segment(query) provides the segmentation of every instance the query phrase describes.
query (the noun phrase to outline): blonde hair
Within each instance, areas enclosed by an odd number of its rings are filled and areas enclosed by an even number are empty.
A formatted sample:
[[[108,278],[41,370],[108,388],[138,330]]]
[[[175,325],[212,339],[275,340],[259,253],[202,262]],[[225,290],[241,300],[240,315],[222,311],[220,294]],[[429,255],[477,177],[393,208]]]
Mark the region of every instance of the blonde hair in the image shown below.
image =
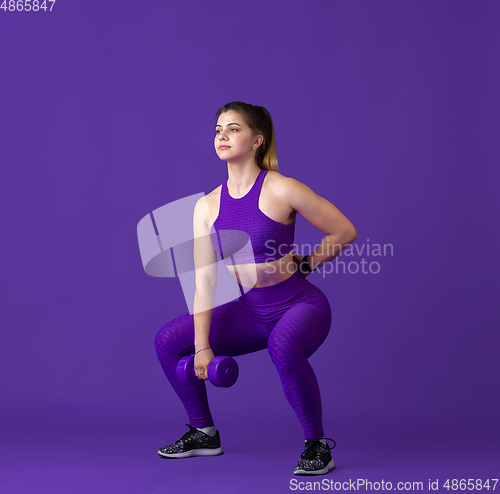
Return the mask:
[[[269,111],[264,107],[236,101],[227,104],[217,110],[215,117],[215,124],[221,114],[231,110],[239,113],[244,117],[247,124],[255,135],[262,135],[264,139],[262,144],[257,148],[255,158],[257,164],[261,169],[278,171],[278,164],[276,142],[273,123]]]

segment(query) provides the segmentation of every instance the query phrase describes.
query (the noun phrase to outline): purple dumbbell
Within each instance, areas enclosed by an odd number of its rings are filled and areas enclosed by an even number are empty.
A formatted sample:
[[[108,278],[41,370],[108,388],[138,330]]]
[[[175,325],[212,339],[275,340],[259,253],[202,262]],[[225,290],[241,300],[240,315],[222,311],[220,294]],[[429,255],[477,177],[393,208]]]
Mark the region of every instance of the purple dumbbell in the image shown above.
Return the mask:
[[[230,387],[236,382],[239,373],[239,369],[236,361],[232,357],[216,356],[209,362],[207,370],[208,375],[208,379],[214,386],[221,387]],[[200,381],[196,376],[194,368],[194,355],[182,357],[178,362],[176,370],[177,378],[183,383],[187,385],[195,385]]]

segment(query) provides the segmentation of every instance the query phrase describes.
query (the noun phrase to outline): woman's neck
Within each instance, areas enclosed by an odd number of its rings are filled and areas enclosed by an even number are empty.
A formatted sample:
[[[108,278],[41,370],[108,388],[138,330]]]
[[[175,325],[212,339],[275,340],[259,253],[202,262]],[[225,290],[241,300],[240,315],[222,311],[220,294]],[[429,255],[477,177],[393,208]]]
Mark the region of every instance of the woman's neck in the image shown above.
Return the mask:
[[[233,166],[228,162],[228,177],[227,186],[235,195],[242,196],[252,187],[261,170],[256,163],[245,168]]]

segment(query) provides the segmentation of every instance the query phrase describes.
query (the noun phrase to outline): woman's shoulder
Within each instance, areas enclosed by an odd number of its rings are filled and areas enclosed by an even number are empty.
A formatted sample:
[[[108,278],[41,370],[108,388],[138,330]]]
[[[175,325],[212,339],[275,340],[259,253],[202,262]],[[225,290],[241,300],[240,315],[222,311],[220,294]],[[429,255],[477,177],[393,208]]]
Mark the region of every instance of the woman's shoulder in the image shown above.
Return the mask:
[[[277,171],[272,170],[268,170],[266,181],[269,188],[273,193],[277,195],[282,196],[292,193],[295,187],[298,182],[296,179],[287,176]]]
[[[220,198],[221,191],[222,187],[222,183],[212,190],[212,191],[205,195],[206,200],[210,203],[212,203]]]

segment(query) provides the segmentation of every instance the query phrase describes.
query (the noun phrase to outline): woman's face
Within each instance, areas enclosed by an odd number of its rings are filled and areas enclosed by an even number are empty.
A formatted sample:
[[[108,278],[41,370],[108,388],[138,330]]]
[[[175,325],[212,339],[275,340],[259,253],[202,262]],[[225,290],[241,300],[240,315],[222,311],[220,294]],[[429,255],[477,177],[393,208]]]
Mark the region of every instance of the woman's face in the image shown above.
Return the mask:
[[[216,133],[214,143],[216,152],[220,159],[227,161],[235,161],[247,158],[255,154],[256,150],[252,146],[258,147],[262,141],[262,136],[254,136],[252,131],[247,125],[243,116],[234,110],[229,110],[219,116],[216,127]]]

